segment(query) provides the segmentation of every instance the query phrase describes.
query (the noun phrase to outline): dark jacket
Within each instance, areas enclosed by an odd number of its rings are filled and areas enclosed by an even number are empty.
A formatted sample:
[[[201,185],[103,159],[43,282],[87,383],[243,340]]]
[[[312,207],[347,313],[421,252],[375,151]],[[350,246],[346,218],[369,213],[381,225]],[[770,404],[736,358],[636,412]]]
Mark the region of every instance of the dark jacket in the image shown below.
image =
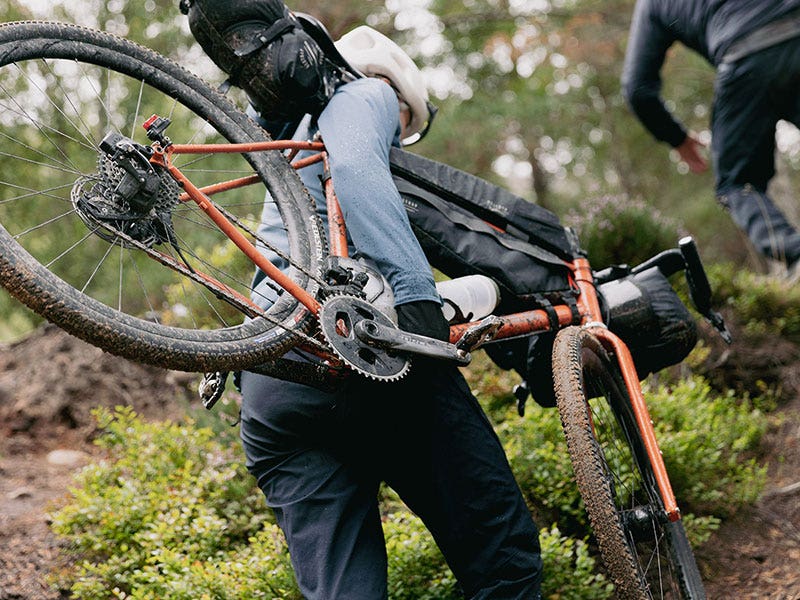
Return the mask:
[[[622,77],[623,93],[632,110],[648,130],[659,140],[678,146],[685,140],[686,132],[682,125],[670,114],[660,97],[661,83],[660,71],[669,47],[677,41],[697,52],[715,66],[719,64],[730,45],[745,34],[800,8],[800,0],[638,0],[633,15]]]

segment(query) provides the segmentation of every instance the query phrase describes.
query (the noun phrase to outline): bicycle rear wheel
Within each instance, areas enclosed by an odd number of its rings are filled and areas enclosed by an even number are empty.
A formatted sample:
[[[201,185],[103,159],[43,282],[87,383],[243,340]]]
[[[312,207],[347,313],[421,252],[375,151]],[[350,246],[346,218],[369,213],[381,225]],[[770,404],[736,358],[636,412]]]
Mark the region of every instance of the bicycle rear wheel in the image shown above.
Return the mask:
[[[180,144],[267,141],[265,132],[215,90],[173,62],[134,43],[105,33],[60,23],[26,22],[0,25],[0,283],[31,309],[73,334],[108,351],[130,359],[169,368],[193,371],[231,370],[261,364],[297,343],[297,334],[309,325],[308,311],[282,290],[260,287],[272,298],[262,303],[253,290],[253,266],[192,202],[182,202],[178,186],[166,172],[158,171],[158,190],[144,209],[132,210],[133,201],[114,194],[123,186],[124,166],[98,147],[105,134],[115,133],[144,146],[149,144],[141,123],[153,113],[172,120],[167,135]],[[214,195],[213,200],[246,232],[256,231],[266,192],[278,208],[285,237],[281,243],[291,279],[315,295],[325,238],[309,195],[282,153],[276,151],[245,154],[176,155],[174,163],[199,187],[256,174],[263,184]]]
[[[570,327],[559,333],[554,344],[554,379],[557,401],[576,478],[603,561],[621,599],[705,599],[701,578],[682,523],[668,521],[658,490],[652,467],[635,420],[628,393],[618,368],[595,337],[578,327]]]

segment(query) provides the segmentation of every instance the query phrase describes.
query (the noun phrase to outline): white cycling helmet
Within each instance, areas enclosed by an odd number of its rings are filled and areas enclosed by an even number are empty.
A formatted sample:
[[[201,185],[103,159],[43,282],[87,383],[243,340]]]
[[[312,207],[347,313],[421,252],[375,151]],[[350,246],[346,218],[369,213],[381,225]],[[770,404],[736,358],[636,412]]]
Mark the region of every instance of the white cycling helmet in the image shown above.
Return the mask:
[[[393,41],[373,28],[366,26],[360,26],[341,37],[334,45],[347,62],[366,76],[382,76],[390,81],[403,101],[409,106],[411,118],[405,134],[410,137],[426,132],[434,113],[428,101],[428,92],[420,70],[409,56]]]

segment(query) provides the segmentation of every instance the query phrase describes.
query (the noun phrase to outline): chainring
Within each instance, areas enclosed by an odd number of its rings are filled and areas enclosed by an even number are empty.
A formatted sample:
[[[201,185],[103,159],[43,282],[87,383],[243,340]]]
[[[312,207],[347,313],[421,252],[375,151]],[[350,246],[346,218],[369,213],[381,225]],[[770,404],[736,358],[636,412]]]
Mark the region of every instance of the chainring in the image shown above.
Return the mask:
[[[355,334],[354,329],[357,323],[366,320],[372,320],[387,327],[396,327],[391,319],[364,300],[350,295],[335,295],[322,303],[319,315],[320,326],[324,337],[336,354],[348,367],[370,379],[381,381],[395,381],[405,376],[410,368],[410,361],[407,357],[396,354],[381,348],[371,346],[360,340]]]

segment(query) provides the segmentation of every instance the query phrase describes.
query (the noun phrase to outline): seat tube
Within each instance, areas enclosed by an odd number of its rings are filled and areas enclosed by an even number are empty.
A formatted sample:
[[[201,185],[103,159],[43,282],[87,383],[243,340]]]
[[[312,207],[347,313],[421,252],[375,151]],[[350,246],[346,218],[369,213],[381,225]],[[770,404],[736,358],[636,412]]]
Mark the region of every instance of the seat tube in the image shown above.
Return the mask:
[[[346,228],[341,206],[335,193],[330,171],[329,159],[326,153],[323,160],[324,164],[323,182],[327,207],[330,255],[344,258],[348,258],[348,250]]]

